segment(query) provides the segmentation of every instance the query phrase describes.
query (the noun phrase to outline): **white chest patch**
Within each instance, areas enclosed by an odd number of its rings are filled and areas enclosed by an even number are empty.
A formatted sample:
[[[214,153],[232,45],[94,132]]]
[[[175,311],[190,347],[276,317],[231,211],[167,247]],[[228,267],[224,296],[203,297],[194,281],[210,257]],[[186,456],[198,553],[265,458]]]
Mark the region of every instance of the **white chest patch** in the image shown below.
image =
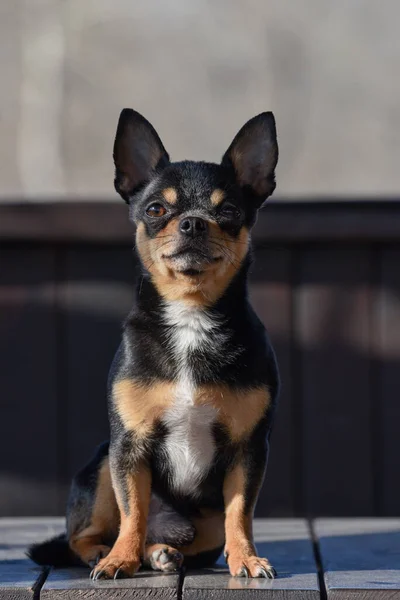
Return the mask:
[[[166,441],[166,452],[171,473],[171,485],[175,490],[187,494],[196,495],[199,485],[207,474],[212,462],[215,451],[215,445],[212,433],[212,427],[216,417],[216,410],[211,406],[194,406],[196,388],[193,373],[188,360],[188,354],[194,350],[202,351],[209,350],[218,352],[219,341],[212,334],[217,322],[202,309],[186,305],[182,303],[174,302],[166,306],[165,321],[171,328],[169,342],[176,358],[178,365],[178,375],[174,403],[172,407],[164,414],[163,422],[168,430]]]

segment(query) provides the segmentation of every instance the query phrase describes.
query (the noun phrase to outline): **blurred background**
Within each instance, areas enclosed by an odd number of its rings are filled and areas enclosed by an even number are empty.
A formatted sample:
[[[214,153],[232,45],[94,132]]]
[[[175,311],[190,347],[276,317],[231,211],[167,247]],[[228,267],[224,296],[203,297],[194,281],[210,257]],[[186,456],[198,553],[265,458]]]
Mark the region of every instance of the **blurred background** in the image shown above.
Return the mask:
[[[172,158],[219,160],[243,122],[263,110],[275,112],[280,148],[276,192],[261,215],[254,234],[256,260],[251,279],[252,299],[275,344],[283,380],[281,404],[273,439],[270,465],[257,510],[259,515],[400,515],[400,272],[400,126],[400,47],[398,29],[400,6],[395,0],[305,0],[301,2],[248,0],[151,0],[136,3],[126,0],[16,0],[0,3],[0,403],[0,515],[63,515],[70,477],[90,456],[95,445],[108,436],[105,389],[108,368],[120,337],[121,323],[133,301],[136,266],[132,251],[134,228],[128,222],[127,208],[113,190],[112,144],[120,109],[131,106],[146,116],[156,128]]]

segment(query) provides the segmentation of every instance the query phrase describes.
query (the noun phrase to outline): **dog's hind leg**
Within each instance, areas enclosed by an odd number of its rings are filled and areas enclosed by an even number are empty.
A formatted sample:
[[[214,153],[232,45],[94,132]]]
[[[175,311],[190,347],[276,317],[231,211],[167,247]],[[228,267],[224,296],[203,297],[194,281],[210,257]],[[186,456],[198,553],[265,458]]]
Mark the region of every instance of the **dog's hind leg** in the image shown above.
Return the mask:
[[[144,564],[154,570],[169,571],[177,570],[183,564],[190,567],[204,567],[213,565],[221,554],[225,542],[224,523],[224,512],[212,511],[202,511],[201,515],[189,519],[179,514],[166,505],[156,504],[158,499],[154,499],[153,510],[149,517],[147,541],[145,551]]]
[[[189,544],[195,539],[195,528],[189,519],[179,514],[171,507],[160,500],[157,496],[153,495],[151,500],[147,528],[146,544],[144,555],[144,565],[154,570],[163,571],[176,571],[181,567],[183,560],[183,556],[181,552],[177,550],[177,546],[184,544]]]
[[[114,492],[111,483],[108,454],[108,442],[99,446],[93,459],[74,477],[69,496],[67,511],[67,532],[44,542],[32,545],[28,550],[27,555],[38,564],[48,566],[63,567],[80,565],[84,564],[93,566],[99,558],[107,555],[118,533],[119,525],[119,514]]]
[[[67,535],[70,548],[79,558],[82,563],[94,567],[101,558],[107,556],[117,535],[119,526],[119,513],[111,481],[108,455],[106,446],[101,446],[92,461],[74,478],[69,498],[67,520]]]
[[[146,544],[143,564],[148,567],[154,570],[167,572],[172,571],[177,571],[182,565],[184,557],[176,548],[165,544]]]
[[[224,519],[224,512],[203,510],[201,516],[195,516],[192,520],[196,533],[193,541],[189,544],[179,545],[178,550],[184,555],[184,564],[190,568],[201,568],[211,566],[217,561],[223,549],[225,541]]]

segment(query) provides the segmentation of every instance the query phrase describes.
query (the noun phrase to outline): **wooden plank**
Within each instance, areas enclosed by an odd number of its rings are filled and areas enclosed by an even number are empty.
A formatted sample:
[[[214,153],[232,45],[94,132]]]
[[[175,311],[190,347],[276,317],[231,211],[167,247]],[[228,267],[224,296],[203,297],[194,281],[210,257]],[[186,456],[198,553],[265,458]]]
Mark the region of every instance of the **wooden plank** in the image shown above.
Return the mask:
[[[62,318],[65,387],[60,401],[64,409],[64,459],[63,470],[64,494],[66,494],[71,478],[91,457],[97,444],[109,438],[106,393],[107,379],[112,360],[121,339],[122,322],[126,317],[132,305],[135,291],[134,259],[130,248],[110,247],[78,246],[67,250],[64,273],[59,295]]]
[[[0,515],[57,514],[58,475],[56,354],[55,269],[55,260],[52,248],[23,245],[16,247],[1,246],[0,293],[0,354],[1,358],[0,381],[2,408],[0,423],[0,455],[4,457],[0,474]]]
[[[347,600],[363,600],[396,599],[400,598],[400,519],[320,519],[315,522],[315,530],[319,545],[328,599]]]
[[[64,519],[50,518],[23,518],[19,519],[3,518],[0,522],[0,600],[17,600],[37,598],[41,586],[45,579],[42,569],[37,566],[25,556],[26,548],[32,543],[38,542],[61,532],[64,528]]]
[[[128,208],[122,200],[116,199],[110,202],[64,202],[60,201],[43,203],[37,202],[0,204],[0,239],[13,242],[18,241],[50,242],[83,243],[93,242],[98,243],[129,243],[133,237],[133,227],[128,220]]]
[[[0,550],[0,560],[25,558],[25,551],[28,545],[48,538],[64,531],[65,527],[65,518],[61,517],[4,517],[0,519],[0,537],[1,541]]]
[[[400,237],[400,203],[390,199],[345,199],[325,198],[286,200],[282,197],[269,200],[261,213],[254,231],[255,243],[275,242],[282,243],[304,242],[330,240],[357,241],[397,241]],[[132,239],[133,227],[128,221],[128,211],[126,205],[118,198],[101,200],[97,198],[93,201],[65,202],[66,201],[18,203],[14,202],[0,204],[0,238],[5,241],[87,242],[111,244],[122,243],[130,243]]]
[[[173,600],[178,598],[178,594],[180,578],[179,574],[172,573],[163,575],[159,573],[142,571],[136,574],[134,578],[129,579],[94,581],[89,580],[89,570],[81,568],[61,569],[51,571],[41,591],[40,600],[51,600],[60,598],[71,600],[86,597],[109,600],[133,597],[138,599]]]
[[[400,236],[400,203],[392,200],[382,202],[365,198],[359,200],[333,199],[318,199],[313,201],[297,199],[293,201],[282,202],[281,200],[269,201],[261,213],[254,231],[254,240],[256,244],[268,241],[284,243],[306,243],[336,240],[342,242],[364,242],[398,240]],[[397,220],[397,224],[390,223],[391,218]]]
[[[282,384],[276,420],[271,438],[271,448],[267,474],[259,498],[256,511],[257,517],[276,516],[293,516],[295,509],[295,487],[294,483],[296,464],[295,465],[292,390],[293,381],[292,376],[291,318],[292,304],[291,281],[291,250],[287,247],[271,246],[260,248],[255,252],[255,262],[251,270],[250,296],[254,308],[266,327],[277,357]]]
[[[320,598],[317,571],[314,559],[312,544],[307,525],[303,520],[262,519],[255,522],[255,539],[258,551],[261,556],[267,556],[278,572],[278,576],[275,580],[234,578],[230,576],[223,562],[219,560],[219,566],[215,568],[201,571],[188,571],[185,576],[183,587],[183,600],[207,600],[217,598],[221,600],[232,598],[239,600],[243,598],[262,599],[272,598],[276,600],[293,598],[305,600],[316,600]]]
[[[316,245],[307,248],[297,255],[299,263],[299,276],[296,296],[294,331],[296,342],[296,376],[295,403],[302,407],[302,417],[298,425],[301,443],[303,482],[303,509],[306,514],[332,516],[371,515],[374,508],[373,490],[372,402],[370,348],[370,322],[372,311],[370,283],[370,254],[367,249],[355,245],[337,247]]]
[[[400,392],[400,270],[400,245],[383,248],[381,256],[381,278],[378,311],[378,323],[376,355],[376,360],[380,362],[378,367],[379,385],[375,408],[377,418],[375,428],[379,429],[376,439],[377,467],[377,486],[378,504],[381,515],[398,515],[400,503],[400,441],[398,427],[400,420],[400,406],[399,402]]]

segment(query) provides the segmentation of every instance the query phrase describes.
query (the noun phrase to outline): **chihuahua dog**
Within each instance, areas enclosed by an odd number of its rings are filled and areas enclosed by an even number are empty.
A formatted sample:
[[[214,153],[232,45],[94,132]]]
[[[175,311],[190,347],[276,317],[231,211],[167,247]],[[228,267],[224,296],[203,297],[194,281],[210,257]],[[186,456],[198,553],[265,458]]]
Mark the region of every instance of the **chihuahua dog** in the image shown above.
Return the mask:
[[[133,576],[142,565],[160,571],[178,570],[183,563],[191,568],[212,565],[223,550],[232,576],[273,578],[276,572],[267,559],[258,557],[252,535],[253,513],[267,463],[269,440],[278,395],[279,379],[275,356],[264,327],[249,303],[246,279],[251,261],[250,232],[256,220],[258,209],[274,190],[278,151],[274,114],[265,112],[248,121],[235,137],[219,164],[187,161],[172,163],[153,125],[132,109],[123,109],[119,120],[114,147],[115,189],[129,205],[130,217],[136,225],[136,247],[142,269],[137,288],[137,301],[124,326],[122,341],[111,368],[108,387],[110,442],[99,447],[93,459],[73,480],[68,505],[66,534],[30,548],[29,555],[39,564],[59,566],[82,564],[92,567],[91,578],[97,580]]]

